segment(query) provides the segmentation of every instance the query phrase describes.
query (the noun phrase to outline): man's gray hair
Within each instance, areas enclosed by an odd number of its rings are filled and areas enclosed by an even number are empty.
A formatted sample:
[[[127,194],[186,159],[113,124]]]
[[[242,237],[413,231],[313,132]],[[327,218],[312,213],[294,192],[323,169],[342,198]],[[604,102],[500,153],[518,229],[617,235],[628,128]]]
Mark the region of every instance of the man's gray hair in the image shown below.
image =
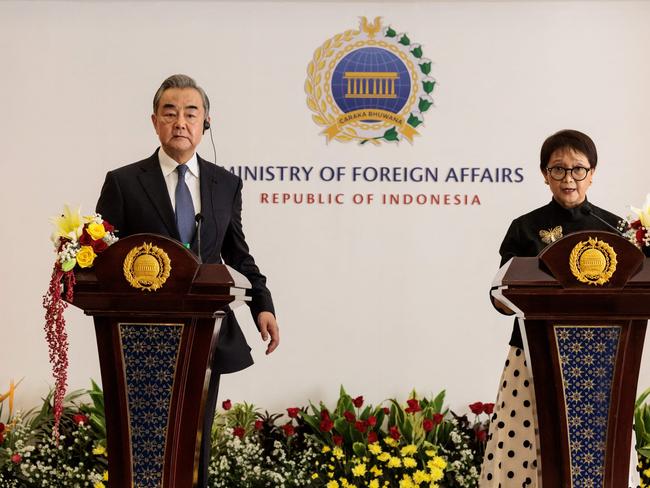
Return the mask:
[[[196,82],[193,78],[183,74],[175,74],[164,80],[154,96],[153,103],[153,112],[156,113],[164,91],[171,88],[192,88],[198,91],[202,99],[206,120],[209,114],[210,104],[206,93]]]

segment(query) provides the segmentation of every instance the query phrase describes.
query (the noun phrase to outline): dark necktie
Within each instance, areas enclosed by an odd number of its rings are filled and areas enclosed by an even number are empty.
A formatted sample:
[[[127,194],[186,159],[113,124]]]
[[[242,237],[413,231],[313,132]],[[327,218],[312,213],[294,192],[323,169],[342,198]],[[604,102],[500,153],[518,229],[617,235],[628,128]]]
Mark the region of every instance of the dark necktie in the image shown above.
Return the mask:
[[[195,231],[195,213],[191,195],[188,187],[185,181],[185,175],[188,169],[184,163],[177,166],[178,180],[175,192],[175,210],[176,222],[182,244],[190,244]]]

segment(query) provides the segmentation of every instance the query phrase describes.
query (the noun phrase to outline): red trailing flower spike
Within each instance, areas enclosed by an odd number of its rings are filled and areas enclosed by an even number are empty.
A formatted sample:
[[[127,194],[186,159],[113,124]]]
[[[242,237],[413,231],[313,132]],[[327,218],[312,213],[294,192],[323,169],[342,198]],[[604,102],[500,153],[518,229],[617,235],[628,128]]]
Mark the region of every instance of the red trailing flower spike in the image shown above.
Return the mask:
[[[52,434],[58,445],[60,420],[63,410],[63,403],[67,387],[68,349],[68,339],[66,331],[64,312],[68,304],[64,300],[62,294],[62,287],[65,287],[65,300],[72,303],[75,280],[73,271],[65,272],[55,263],[48,289],[43,298],[43,306],[46,310],[44,327],[48,346],[49,360],[51,364],[55,385],[53,404],[54,424]]]

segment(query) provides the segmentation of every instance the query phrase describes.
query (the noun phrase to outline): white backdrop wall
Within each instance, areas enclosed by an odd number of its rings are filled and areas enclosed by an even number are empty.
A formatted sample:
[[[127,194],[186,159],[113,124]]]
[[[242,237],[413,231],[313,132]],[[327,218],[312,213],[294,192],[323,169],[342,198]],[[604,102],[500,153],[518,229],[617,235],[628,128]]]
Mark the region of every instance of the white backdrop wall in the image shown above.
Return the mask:
[[[428,395],[446,387],[452,408],[460,410],[472,400],[492,401],[509,340],[511,319],[493,312],[486,295],[498,262],[498,246],[511,219],[551,199],[538,170],[538,150],[545,137],[562,128],[578,128],[594,137],[601,158],[589,196],[593,202],[623,216],[650,191],[646,157],[650,99],[650,4],[645,2],[239,2],[0,2],[0,93],[4,94],[0,127],[2,176],[0,237],[3,267],[0,294],[0,393],[12,378],[25,378],[18,392],[18,405],[31,408],[51,384],[40,302],[51,272],[50,218],[68,201],[92,211],[107,170],[150,155],[158,144],[149,119],[152,95],[164,77],[180,71],[194,76],[210,95],[218,163],[227,166],[314,166],[310,181],[245,181],[243,222],[251,248],[273,291],[282,332],[282,346],[268,358],[245,308],[237,311],[256,358],[256,366],[222,380],[221,396],[276,409],[320,399],[333,401],[340,385],[375,402],[415,389]],[[317,47],[335,34],[357,27],[359,16],[378,17],[421,44],[437,81],[434,102],[415,142],[376,146],[326,142],[305,103],[306,68]],[[437,167],[442,175],[452,167],[524,168],[521,183],[403,183],[353,182],[349,176],[351,167]],[[92,320],[71,307],[67,313],[70,338],[70,388],[84,387],[99,374]],[[353,205],[353,193],[389,193],[477,194],[481,205]],[[344,193],[345,205],[275,205],[259,203],[261,192]],[[312,177],[324,166],[343,166],[349,175],[336,183]],[[639,388],[650,386],[650,364],[644,359]],[[212,160],[212,148],[205,138],[198,152]]]

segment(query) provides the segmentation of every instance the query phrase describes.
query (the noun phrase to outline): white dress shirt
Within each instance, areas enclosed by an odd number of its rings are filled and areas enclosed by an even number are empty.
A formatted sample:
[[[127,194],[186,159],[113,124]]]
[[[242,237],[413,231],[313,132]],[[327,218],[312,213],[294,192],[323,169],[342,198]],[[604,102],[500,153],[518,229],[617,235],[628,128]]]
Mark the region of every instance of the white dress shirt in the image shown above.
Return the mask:
[[[176,170],[178,163],[167,154],[161,146],[158,152],[159,161],[174,211],[175,209],[175,193],[178,180],[178,173]],[[195,214],[201,213],[200,188],[199,171],[196,153],[195,153],[185,164],[188,168],[185,174],[185,181],[189,189],[192,199]]]

